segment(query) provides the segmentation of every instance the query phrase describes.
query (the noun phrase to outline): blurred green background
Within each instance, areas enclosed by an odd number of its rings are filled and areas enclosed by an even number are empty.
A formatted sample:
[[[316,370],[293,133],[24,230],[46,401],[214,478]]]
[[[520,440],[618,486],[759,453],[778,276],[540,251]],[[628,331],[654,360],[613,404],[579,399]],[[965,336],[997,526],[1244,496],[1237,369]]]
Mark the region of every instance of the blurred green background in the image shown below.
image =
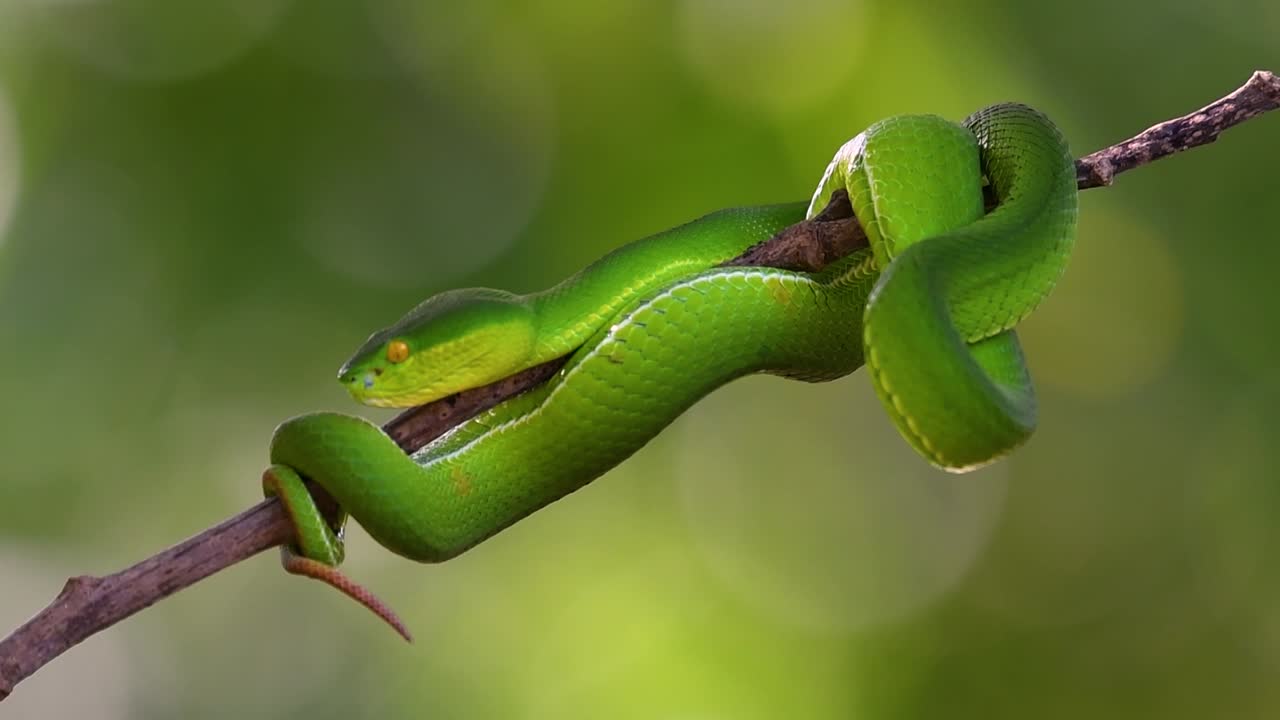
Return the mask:
[[[1014,98],[1047,110],[1083,154],[1224,95],[1260,66],[1280,71],[1280,4],[1267,0],[1190,3],[977,1],[952,10],[919,0],[610,3],[0,0],[0,633],[45,605],[69,574],[113,571],[255,503],[272,427],[291,413],[352,407],[334,378],[337,366],[363,338],[430,293],[461,285],[545,288],[619,244],[722,207],[807,198],[834,149],[878,117],[921,110],[958,118],[989,102]],[[3,718],[625,718],[675,720],[799,718],[1260,718],[1280,715],[1280,442],[1280,332],[1274,320],[1280,114],[1238,127],[1215,145],[1122,176],[1116,186],[1082,195],[1079,246],[1063,284],[1022,329],[1042,403],[1042,426],[1028,447],[990,469],[961,478],[930,471],[894,433],[862,373],[822,387],[754,377],[718,391],[617,471],[448,564],[427,567],[400,560],[353,530],[347,569],[398,608],[419,639],[409,647],[335,592],[282,574],[272,554],[235,567],[93,639],[28,680],[0,708]]]

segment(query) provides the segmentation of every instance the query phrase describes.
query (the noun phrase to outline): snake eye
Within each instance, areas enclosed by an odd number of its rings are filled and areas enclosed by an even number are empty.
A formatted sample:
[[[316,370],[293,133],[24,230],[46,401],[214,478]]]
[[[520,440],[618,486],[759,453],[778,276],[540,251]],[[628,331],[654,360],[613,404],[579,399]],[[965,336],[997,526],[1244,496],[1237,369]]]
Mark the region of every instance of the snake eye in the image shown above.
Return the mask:
[[[409,348],[406,342],[402,340],[394,340],[388,344],[386,354],[387,360],[392,363],[399,363],[405,360],[409,354]]]

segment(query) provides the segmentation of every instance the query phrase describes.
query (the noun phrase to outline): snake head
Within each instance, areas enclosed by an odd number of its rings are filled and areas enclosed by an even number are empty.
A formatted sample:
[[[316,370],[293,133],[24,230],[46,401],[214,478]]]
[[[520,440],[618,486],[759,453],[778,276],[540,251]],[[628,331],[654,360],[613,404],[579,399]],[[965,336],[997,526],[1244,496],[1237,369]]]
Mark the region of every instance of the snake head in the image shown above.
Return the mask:
[[[476,288],[445,292],[427,299],[394,324],[371,335],[339,371],[339,379],[356,401],[379,407],[408,407],[423,404],[466,389],[482,386],[525,368],[533,354],[537,326],[534,312],[521,297],[499,290]]]

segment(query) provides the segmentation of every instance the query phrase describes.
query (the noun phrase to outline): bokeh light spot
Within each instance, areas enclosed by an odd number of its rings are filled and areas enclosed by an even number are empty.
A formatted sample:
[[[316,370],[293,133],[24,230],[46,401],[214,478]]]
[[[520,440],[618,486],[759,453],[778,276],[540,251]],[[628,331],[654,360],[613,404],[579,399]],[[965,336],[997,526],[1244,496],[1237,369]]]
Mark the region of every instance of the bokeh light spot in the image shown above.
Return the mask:
[[[694,73],[716,94],[759,110],[788,112],[820,100],[848,86],[848,80],[858,62],[866,25],[862,3],[842,0],[800,0],[788,3],[753,0],[742,2],[726,0],[683,0],[678,7],[677,27],[681,50]],[[837,32],[840,41],[834,42],[826,37],[826,32]]]
[[[1040,107],[1038,79],[1023,76],[1021,68],[1009,63],[983,36],[958,32],[933,8],[891,2],[874,8],[874,37],[868,36],[864,53],[868,59],[821,103],[778,120],[778,137],[785,150],[789,173],[800,187],[814,188],[836,149],[873,123],[896,113],[933,113],[957,122],[984,105],[1003,98],[1016,98]],[[893,68],[894,72],[882,72],[879,68]]]
[[[380,136],[363,143],[352,141],[348,131],[337,137],[318,133],[307,156],[309,185],[300,214],[300,241],[321,262],[356,281],[379,287],[443,286],[453,277],[484,265],[510,246],[527,225],[543,196],[553,151],[553,108],[550,92],[538,58],[513,42],[485,55],[484,63],[438,58],[407,58],[405,65],[419,74],[423,98],[412,110],[387,119]]]
[[[495,45],[493,32],[501,27],[499,17],[501,9],[493,2],[450,3],[422,3],[415,0],[385,0],[366,6],[375,30],[381,34],[390,48],[408,65],[424,71],[439,67],[481,45],[487,48]]]
[[[83,0],[76,2],[44,2],[31,4],[38,28],[56,44],[88,65],[122,79],[146,82],[170,82],[194,77],[223,67],[251,48],[274,27],[292,0],[227,0],[215,3],[193,2],[155,2],[148,0]]]
[[[849,631],[896,619],[923,608],[949,589],[964,573],[985,544],[1002,505],[1005,488],[1003,463],[963,477],[931,469],[897,434],[863,372],[845,380],[818,386],[761,377],[742,381],[716,393],[693,408],[678,426],[684,449],[676,466],[689,525],[713,570],[748,603],[788,623],[824,631]]]
[[[1156,377],[1172,357],[1182,329],[1184,310],[1181,276],[1167,245],[1156,232],[1132,219],[1088,204],[1081,211],[1078,239],[1064,277],[1049,299],[1019,327],[1035,380],[1083,397],[1101,399],[1131,392]]]
[[[475,716],[564,719],[612,717],[778,717],[803,706],[808,717],[842,717],[849,689],[843,646],[783,624],[766,621],[727,595],[688,548],[686,536],[665,526],[641,533],[623,546],[600,540],[602,533],[581,532],[573,537],[594,539],[559,545],[553,553],[533,551],[521,540],[482,561],[444,564],[428,583],[416,582],[423,636],[431,638],[439,682],[467,697],[482,697],[489,706]],[[422,707],[440,694],[422,682],[421,670],[397,663],[389,670]],[[825,690],[837,685],[845,692],[833,696]],[[619,516],[635,518],[631,509]],[[572,511],[561,518],[574,521]]]

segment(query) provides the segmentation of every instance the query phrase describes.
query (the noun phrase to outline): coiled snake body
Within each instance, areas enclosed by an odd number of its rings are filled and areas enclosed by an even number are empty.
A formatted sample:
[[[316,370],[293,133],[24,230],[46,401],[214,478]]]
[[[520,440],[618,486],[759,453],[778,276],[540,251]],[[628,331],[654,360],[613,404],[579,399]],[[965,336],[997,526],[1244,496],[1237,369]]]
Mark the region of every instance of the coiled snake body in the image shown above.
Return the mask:
[[[303,484],[302,476],[320,485],[380,543],[398,554],[427,563],[446,560],[599,476],[631,455],[704,394],[739,376],[761,371],[814,382],[842,377],[866,362],[878,394],[904,438],[932,464],[959,472],[993,461],[1023,443],[1036,424],[1034,394],[1013,327],[1046,296],[1062,272],[1075,236],[1076,190],[1073,161],[1059,132],[1043,115],[1023,105],[987,107],[957,125],[933,116],[899,116],[878,122],[839,150],[809,203],[727,210],[623,247],[549,291],[523,296],[486,289],[452,291],[430,298],[395,324],[369,338],[339,373],[354,398],[369,404],[400,407],[424,403],[569,354],[567,365],[548,382],[484,412],[409,457],[375,425],[361,418],[331,413],[310,414],[284,422],[273,436],[264,490],[281,498],[295,526],[297,543],[284,549],[285,568],[327,581],[362,601],[405,632],[391,612],[335,569],[342,558],[341,527],[327,524]],[[871,244],[816,274],[752,267],[717,267],[778,231],[820,211],[843,188]],[[984,215],[984,182],[998,205]]]

